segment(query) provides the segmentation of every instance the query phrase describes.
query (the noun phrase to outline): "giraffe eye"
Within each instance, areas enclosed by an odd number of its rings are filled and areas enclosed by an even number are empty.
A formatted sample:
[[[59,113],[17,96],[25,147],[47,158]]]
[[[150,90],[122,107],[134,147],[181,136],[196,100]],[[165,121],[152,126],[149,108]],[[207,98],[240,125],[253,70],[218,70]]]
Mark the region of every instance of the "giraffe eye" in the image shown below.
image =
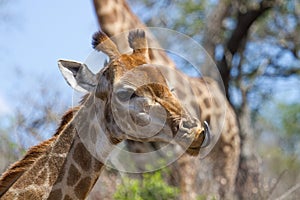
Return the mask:
[[[109,62],[106,58],[103,65],[104,67],[108,65]]]
[[[127,101],[135,97],[136,96],[133,89],[125,89],[123,90],[119,90],[116,94],[119,100],[123,101]]]

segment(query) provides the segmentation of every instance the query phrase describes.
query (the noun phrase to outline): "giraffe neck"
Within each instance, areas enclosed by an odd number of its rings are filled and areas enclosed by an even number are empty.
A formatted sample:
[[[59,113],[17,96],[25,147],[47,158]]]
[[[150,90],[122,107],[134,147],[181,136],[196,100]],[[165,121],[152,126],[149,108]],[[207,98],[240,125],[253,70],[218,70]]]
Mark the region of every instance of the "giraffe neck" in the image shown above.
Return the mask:
[[[127,1],[121,0],[122,1],[116,0],[94,0],[95,10],[97,14],[98,18],[98,21],[101,27],[102,31],[103,31],[110,37],[119,33],[135,28],[145,28],[145,26],[138,18],[130,9],[126,2]]]
[[[90,154],[90,153],[85,147],[80,138],[78,134],[76,133],[68,154],[66,155],[65,160],[58,173],[56,181],[53,185],[50,193],[47,199],[53,199],[57,200],[62,199],[84,199],[86,198],[96,182],[99,176],[104,165]]]
[[[92,125],[93,132],[90,128],[90,124],[92,120],[86,120],[89,115],[90,111],[95,109],[91,107],[93,99],[89,97],[78,110],[73,112],[77,113],[67,122],[62,123],[65,127],[60,127],[52,140],[48,145],[35,159],[32,163],[20,172],[19,176],[14,176],[15,181],[11,181],[1,198],[2,199],[77,199],[85,199],[100,175],[103,163],[97,160],[87,149],[80,136],[85,129],[85,133],[92,133],[87,135],[88,137],[99,137],[102,141],[94,143],[99,148],[94,152],[101,160],[106,158],[113,147],[109,140],[106,136],[104,132],[96,130]],[[14,178],[9,178],[9,171],[5,177],[0,179],[0,183]],[[25,158],[18,163],[23,165],[28,162]],[[98,138],[94,138],[94,141],[98,141]]]

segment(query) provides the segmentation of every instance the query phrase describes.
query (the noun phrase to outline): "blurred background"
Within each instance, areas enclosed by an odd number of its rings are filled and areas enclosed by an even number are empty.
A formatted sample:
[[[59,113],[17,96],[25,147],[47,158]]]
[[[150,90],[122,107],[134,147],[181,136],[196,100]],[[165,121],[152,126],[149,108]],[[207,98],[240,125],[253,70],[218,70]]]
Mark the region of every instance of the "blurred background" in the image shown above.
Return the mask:
[[[242,140],[245,145],[242,153],[254,155],[258,163],[260,176],[259,181],[259,199],[293,199],[300,194],[300,91],[300,2],[296,0],[194,0],[180,1],[130,0],[129,4],[134,13],[148,26],[169,28],[190,36],[204,47],[217,64],[224,82],[227,97],[234,108],[240,123]],[[0,0],[0,165],[0,172],[4,171],[10,164],[22,156],[29,147],[51,136],[54,132],[57,124],[64,111],[71,106],[72,92],[61,76],[57,66],[57,60],[61,58],[84,61],[92,50],[90,43],[92,35],[99,27],[93,1],[66,1]],[[162,181],[158,174],[155,181]],[[173,190],[166,186],[165,190]],[[132,187],[139,183],[133,182]]]

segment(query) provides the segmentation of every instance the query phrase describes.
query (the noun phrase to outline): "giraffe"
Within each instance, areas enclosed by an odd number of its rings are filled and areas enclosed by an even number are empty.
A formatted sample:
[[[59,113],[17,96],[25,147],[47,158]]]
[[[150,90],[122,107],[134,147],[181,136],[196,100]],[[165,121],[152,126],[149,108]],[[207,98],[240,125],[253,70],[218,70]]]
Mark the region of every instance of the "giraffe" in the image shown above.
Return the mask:
[[[167,142],[174,141],[181,145],[189,155],[196,156],[201,148],[209,144],[210,130],[206,122],[201,123],[198,119],[190,115],[188,111],[170,90],[162,73],[153,65],[147,64],[148,56],[147,42],[144,31],[140,30],[130,31],[128,38],[129,45],[133,50],[132,54],[120,54],[115,45],[104,33],[100,31],[94,34],[92,43],[95,50],[104,52],[109,58],[109,62],[97,74],[93,74],[85,64],[75,61],[59,60],[58,64],[61,71],[66,80],[73,88],[86,91],[87,93],[82,100],[79,106],[72,109],[65,114],[59,127],[53,137],[30,149],[23,159],[12,165],[0,178],[0,199],[85,199],[93,187],[99,176],[107,158],[115,145],[126,139],[137,141],[158,141]],[[154,125],[142,130],[149,130],[154,127],[161,125],[162,129],[152,134],[148,131],[141,132],[139,127],[147,127],[149,123]],[[117,111],[118,116],[124,120],[117,124],[113,113]],[[124,118],[129,111],[132,120]],[[155,115],[150,115],[151,108],[155,111]],[[139,85],[140,81],[144,85]]]
[[[179,186],[181,190],[181,199],[196,199],[197,195],[210,196],[219,199],[232,199],[235,195],[236,181],[240,156],[240,142],[239,127],[234,110],[229,103],[215,81],[207,77],[197,79],[189,79],[191,83],[191,87],[197,88],[195,93],[196,104],[201,112],[200,119],[208,121],[213,132],[218,131],[214,122],[220,121],[221,116],[218,114],[221,107],[225,107],[226,112],[224,125],[221,131],[221,137],[210,154],[203,160],[194,159],[184,154],[177,162],[170,166],[173,176],[177,177],[175,185]],[[110,1],[104,0],[94,0],[95,11],[101,29],[110,36],[116,35],[122,32],[139,27],[146,29],[146,27],[132,11],[125,0],[114,0]],[[151,63],[167,66],[173,70],[176,66],[172,60],[162,51],[149,51]],[[153,145],[149,148],[149,144],[143,144],[134,142],[130,142],[129,148],[136,149],[136,151],[142,151],[148,148],[151,149]],[[148,44],[155,44],[152,46],[157,46],[155,38],[151,37]],[[184,87],[175,85],[178,94]],[[214,91],[214,96],[212,99],[208,91]],[[124,49],[124,45],[119,47]],[[184,98],[183,94],[180,98]],[[165,73],[166,77],[169,76]]]

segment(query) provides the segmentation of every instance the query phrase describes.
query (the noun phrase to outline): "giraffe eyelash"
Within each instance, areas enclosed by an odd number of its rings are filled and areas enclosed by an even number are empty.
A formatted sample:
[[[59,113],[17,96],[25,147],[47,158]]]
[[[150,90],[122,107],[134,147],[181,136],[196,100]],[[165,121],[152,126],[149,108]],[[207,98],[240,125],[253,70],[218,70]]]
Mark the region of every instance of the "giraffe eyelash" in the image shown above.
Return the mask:
[[[108,65],[108,59],[105,59],[103,66],[104,66],[104,67]]]

